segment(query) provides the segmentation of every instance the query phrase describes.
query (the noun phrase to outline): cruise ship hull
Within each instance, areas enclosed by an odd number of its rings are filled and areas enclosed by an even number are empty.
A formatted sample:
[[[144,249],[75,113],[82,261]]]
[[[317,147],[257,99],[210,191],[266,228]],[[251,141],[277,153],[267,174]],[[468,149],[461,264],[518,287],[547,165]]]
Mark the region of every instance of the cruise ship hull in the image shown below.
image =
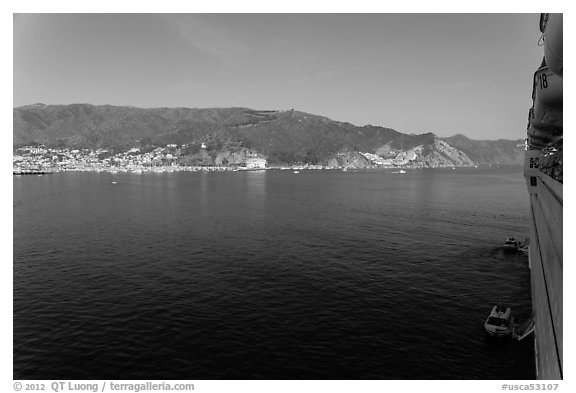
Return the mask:
[[[533,311],[535,322],[535,336],[536,370],[539,379],[562,379],[563,339],[563,228],[563,202],[562,183],[538,169],[538,159],[541,153],[537,150],[527,150],[526,154],[525,173],[530,202],[529,206],[530,224],[530,240],[529,253],[532,287]]]

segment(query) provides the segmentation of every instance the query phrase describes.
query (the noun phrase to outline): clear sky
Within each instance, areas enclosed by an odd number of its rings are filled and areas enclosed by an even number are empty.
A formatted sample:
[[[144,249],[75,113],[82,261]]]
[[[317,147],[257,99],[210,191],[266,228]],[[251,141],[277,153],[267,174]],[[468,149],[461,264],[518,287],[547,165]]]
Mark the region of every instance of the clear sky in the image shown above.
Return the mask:
[[[150,107],[219,107],[240,106],[258,109],[296,109],[359,125],[369,124],[390,127],[405,133],[433,132],[441,136],[462,133],[474,139],[520,139],[524,137],[528,110],[531,105],[531,77],[541,61],[543,50],[539,45],[538,14],[18,14],[14,16],[13,61],[13,103],[15,107],[40,102],[48,104],[89,103]]]

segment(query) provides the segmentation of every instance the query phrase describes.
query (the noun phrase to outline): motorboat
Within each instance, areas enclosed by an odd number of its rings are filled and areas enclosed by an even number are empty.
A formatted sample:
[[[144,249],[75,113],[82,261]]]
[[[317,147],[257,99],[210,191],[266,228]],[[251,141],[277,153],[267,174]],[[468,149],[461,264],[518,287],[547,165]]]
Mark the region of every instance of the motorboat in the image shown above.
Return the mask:
[[[518,251],[519,247],[519,243],[515,238],[511,237],[504,242],[504,243],[503,247],[505,251]]]
[[[507,337],[513,333],[513,320],[511,308],[499,305],[493,307],[491,312],[484,325],[485,330],[488,335],[495,337]]]

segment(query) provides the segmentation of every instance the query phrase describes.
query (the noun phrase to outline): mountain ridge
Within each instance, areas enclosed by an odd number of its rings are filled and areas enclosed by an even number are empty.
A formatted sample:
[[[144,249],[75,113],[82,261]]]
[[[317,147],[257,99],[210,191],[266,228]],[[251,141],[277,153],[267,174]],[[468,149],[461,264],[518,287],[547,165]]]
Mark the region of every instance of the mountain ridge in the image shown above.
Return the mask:
[[[83,104],[49,105],[39,103],[13,108],[13,146],[35,143],[68,148],[100,148],[119,150],[150,145],[158,146],[175,145],[206,144],[212,152],[212,159],[232,146],[240,146],[267,158],[270,162],[291,164],[298,163],[323,164],[338,162],[355,167],[369,166],[364,159],[353,155],[360,153],[377,156],[392,165],[433,166],[462,166],[499,164],[520,165],[524,150],[520,148],[521,140],[475,141],[461,134],[445,138],[441,138],[432,133],[416,134],[405,134],[390,128],[370,125],[358,126],[346,122],[336,121],[323,116],[295,110],[256,110],[244,107],[212,108],[159,107],[147,108],[124,106]]]

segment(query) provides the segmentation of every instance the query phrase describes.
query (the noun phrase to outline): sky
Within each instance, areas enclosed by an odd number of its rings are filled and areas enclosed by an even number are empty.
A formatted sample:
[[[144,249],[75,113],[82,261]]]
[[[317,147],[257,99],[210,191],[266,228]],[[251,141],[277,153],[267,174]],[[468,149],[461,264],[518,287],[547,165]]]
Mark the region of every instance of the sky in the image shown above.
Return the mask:
[[[362,126],[368,124],[390,127],[406,134],[432,132],[442,137],[462,133],[474,139],[520,139],[525,136],[528,110],[531,105],[532,76],[543,56],[543,48],[539,46],[538,14],[15,14],[13,20],[13,107],[36,103],[55,104],[81,103],[123,105],[142,107],[246,107],[256,109],[295,109]]]

